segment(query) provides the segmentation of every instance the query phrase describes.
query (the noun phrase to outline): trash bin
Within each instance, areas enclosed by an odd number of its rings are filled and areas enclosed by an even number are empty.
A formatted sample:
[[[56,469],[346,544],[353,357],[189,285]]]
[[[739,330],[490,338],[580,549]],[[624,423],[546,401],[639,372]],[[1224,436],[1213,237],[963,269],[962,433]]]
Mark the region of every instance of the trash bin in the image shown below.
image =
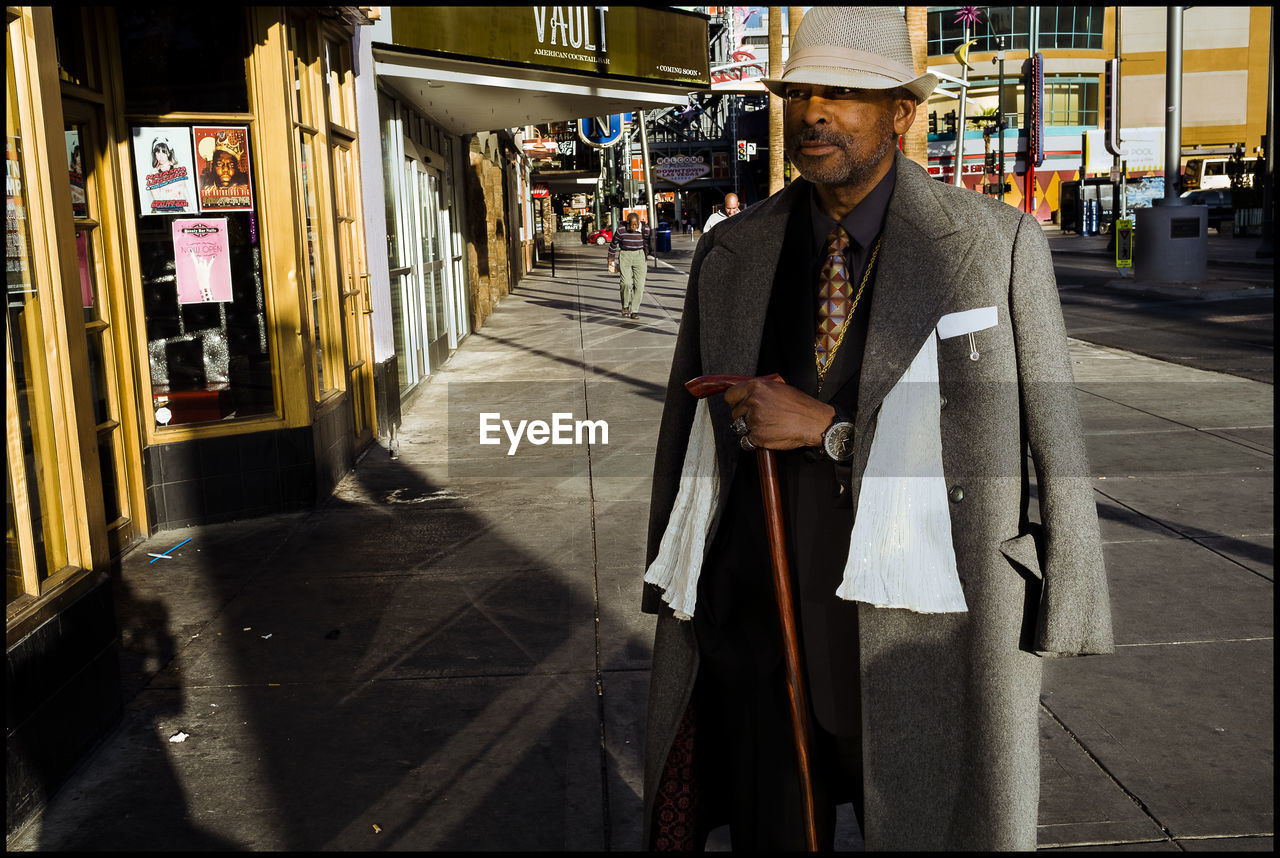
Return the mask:
[[[1080,234],[1084,236],[1095,236],[1100,234],[1100,211],[1101,207],[1099,201],[1095,200],[1082,200],[1083,207],[1082,220],[1082,228]]]
[[[657,252],[670,252],[672,243],[671,235],[672,235],[669,224],[665,222],[661,222],[657,231],[656,248]]]

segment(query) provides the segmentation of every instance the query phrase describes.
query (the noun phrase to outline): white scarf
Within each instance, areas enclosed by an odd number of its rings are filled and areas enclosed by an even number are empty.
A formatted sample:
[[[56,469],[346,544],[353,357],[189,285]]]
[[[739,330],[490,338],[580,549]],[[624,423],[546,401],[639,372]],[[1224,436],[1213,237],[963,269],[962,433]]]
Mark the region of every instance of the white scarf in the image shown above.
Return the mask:
[[[932,334],[882,404],[862,484],[842,582],[835,594],[842,599],[924,613],[963,612],[968,610],[957,574],[941,448],[937,339]],[[676,499],[656,557],[643,579],[663,589],[663,597],[679,619],[691,619],[696,603],[698,580],[719,492],[714,435],[706,400],[697,405]]]

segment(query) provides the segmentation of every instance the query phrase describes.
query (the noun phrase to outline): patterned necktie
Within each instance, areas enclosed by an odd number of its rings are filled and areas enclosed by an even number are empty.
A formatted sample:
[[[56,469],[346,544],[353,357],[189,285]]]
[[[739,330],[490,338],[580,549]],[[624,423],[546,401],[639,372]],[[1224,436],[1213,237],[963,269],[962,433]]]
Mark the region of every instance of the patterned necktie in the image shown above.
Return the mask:
[[[826,260],[819,275],[819,300],[815,352],[820,376],[825,374],[837,348],[848,316],[851,311],[852,291],[845,253],[849,246],[850,236],[838,222],[827,238],[826,249]]]

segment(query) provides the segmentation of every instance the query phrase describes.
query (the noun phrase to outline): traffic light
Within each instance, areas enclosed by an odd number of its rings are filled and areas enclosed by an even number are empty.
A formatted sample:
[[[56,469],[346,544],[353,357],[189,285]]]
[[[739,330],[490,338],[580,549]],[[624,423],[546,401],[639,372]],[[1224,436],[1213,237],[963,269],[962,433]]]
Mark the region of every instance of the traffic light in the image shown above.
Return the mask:
[[[737,146],[737,154],[738,160],[747,160],[747,141],[738,141]]]
[[[938,131],[937,113],[935,112],[929,114],[928,121],[928,132],[935,135]]]
[[[954,110],[944,115],[944,122],[947,133],[955,134],[956,130],[956,114]]]

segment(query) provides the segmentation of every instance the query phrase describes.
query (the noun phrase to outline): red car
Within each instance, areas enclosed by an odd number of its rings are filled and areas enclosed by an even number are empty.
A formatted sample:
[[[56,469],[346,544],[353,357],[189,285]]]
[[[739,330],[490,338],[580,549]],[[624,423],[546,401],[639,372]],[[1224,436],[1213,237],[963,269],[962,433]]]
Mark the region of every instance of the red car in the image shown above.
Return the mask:
[[[613,231],[611,227],[605,227],[596,231],[588,236],[587,241],[589,244],[593,243],[599,245],[607,245],[612,241]]]

